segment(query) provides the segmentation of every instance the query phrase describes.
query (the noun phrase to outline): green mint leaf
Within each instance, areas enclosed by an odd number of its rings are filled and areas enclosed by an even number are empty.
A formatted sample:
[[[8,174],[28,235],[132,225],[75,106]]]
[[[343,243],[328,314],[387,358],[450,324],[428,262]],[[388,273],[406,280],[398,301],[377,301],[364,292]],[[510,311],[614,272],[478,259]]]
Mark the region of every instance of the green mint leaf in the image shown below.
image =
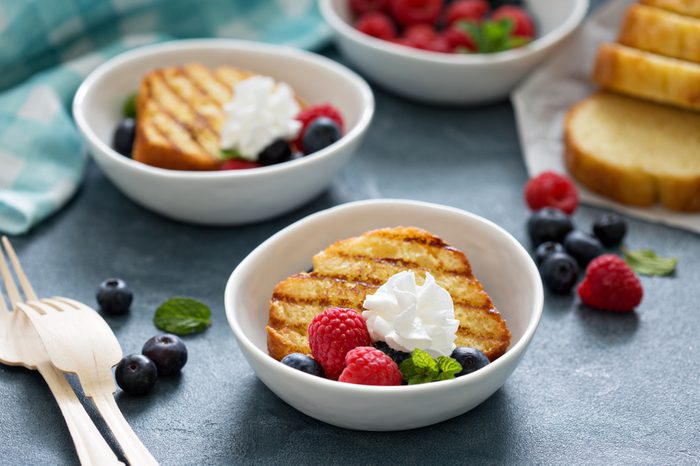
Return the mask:
[[[417,348],[412,353],[412,359],[417,369],[432,372],[437,372],[439,369],[437,363],[428,352]]]
[[[470,36],[473,40],[476,46],[478,52],[482,52],[485,46],[484,41],[482,34],[481,27],[476,23],[469,21],[460,21],[457,23],[457,27],[462,30]]]
[[[532,39],[527,37],[521,36],[513,36],[508,39],[507,44],[508,49],[512,49],[521,47],[525,45],[526,45],[532,41]]]
[[[675,270],[678,260],[676,257],[668,258],[658,256],[654,251],[649,249],[631,250],[623,249],[624,257],[627,264],[636,272],[643,275],[656,276],[664,276],[672,274]]]
[[[437,360],[438,365],[440,370],[440,374],[437,380],[447,380],[455,378],[456,374],[462,371],[462,366],[454,359],[450,357],[446,356],[439,356]]]
[[[122,109],[122,113],[125,118],[136,118],[137,112],[137,94],[132,92],[126,99],[123,104]]]
[[[178,335],[186,335],[201,332],[207,329],[211,324],[211,311],[207,305],[191,298],[181,297],[174,297],[169,299],[159,306],[156,311],[154,317],[154,325],[161,330]]]
[[[220,159],[224,161],[235,159],[240,159],[242,158],[240,154],[237,150],[233,149],[221,149],[220,152]]]

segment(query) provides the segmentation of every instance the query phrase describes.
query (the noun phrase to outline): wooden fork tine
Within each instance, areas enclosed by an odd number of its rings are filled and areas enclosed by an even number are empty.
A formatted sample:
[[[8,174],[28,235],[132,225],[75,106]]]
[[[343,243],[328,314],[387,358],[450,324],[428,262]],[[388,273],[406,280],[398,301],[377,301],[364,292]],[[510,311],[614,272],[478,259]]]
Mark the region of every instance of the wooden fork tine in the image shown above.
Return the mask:
[[[13,308],[22,301],[18,290],[13,279],[9,269],[3,253],[2,248],[0,248],[0,272],[2,275],[6,290],[7,290],[11,308]]]
[[[22,287],[26,300],[36,300],[38,299],[32,287],[23,270],[19,260],[11,244],[6,236],[2,236],[2,242],[6,250],[13,267]]]

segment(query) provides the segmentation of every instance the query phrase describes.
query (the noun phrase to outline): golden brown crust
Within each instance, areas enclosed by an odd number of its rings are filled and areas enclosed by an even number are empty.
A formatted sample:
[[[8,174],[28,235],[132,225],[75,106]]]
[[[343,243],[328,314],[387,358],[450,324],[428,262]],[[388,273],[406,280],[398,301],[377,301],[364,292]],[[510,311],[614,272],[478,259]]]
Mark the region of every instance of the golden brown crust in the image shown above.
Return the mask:
[[[455,305],[455,316],[460,322],[457,338],[457,345],[480,348],[492,361],[504,354],[510,343],[510,333],[505,322],[478,280],[471,272],[470,264],[464,253],[449,246],[441,239],[421,229],[410,227],[398,227],[370,231],[360,236],[338,241],[313,257],[314,272],[296,274],[278,283],[271,298],[268,324],[266,328],[269,354],[278,360],[293,352],[310,353],[306,330],[313,317],[328,307],[344,307],[361,310],[365,297],[373,292],[391,276],[402,270],[415,270],[419,280],[423,280],[426,272],[430,272],[439,284],[449,290]]]
[[[651,6],[653,6],[675,12],[676,13],[700,18],[700,0],[640,0],[640,3]]]
[[[565,119],[565,162],[568,170],[577,180],[593,191],[622,203],[634,206],[649,206],[659,202],[669,209],[683,211],[700,211],[700,173],[689,173],[683,177],[650,173],[642,168],[632,169],[618,165],[615,160],[605,158],[605,154],[592,154],[584,150],[575,135],[574,119],[579,111],[593,99],[606,97],[604,93],[598,93],[572,106]],[[646,150],[641,146],[638,150]]]
[[[653,54],[617,44],[603,44],[599,47],[592,78],[594,82],[606,89],[658,102],[670,104],[693,110],[700,110],[700,64],[693,63]]]
[[[700,63],[700,19],[680,15],[657,8],[641,5],[633,5],[627,10],[618,40],[623,45],[667,56]]]

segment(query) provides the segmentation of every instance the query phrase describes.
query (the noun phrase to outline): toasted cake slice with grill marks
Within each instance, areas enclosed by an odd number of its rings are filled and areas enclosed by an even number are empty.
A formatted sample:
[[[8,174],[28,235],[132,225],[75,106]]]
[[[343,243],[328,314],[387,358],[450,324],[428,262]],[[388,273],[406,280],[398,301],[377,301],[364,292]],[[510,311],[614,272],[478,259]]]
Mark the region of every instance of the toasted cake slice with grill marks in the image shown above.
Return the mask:
[[[328,307],[347,307],[361,310],[365,297],[373,293],[394,274],[406,270],[415,271],[419,283],[423,282],[426,272],[431,272],[438,284],[450,292],[455,306],[455,317],[460,321],[456,345],[480,348],[492,361],[507,351],[511,336],[505,322],[478,280],[472,273],[469,262],[464,253],[447,245],[443,240],[423,230],[412,227],[398,227],[371,231],[359,236],[337,242],[313,257],[313,272],[295,274],[276,285],[270,304],[269,319],[267,327],[268,350],[273,357],[280,359],[292,352],[310,353],[307,336],[307,328],[313,317]]]
[[[182,170],[216,170],[220,163],[220,133],[224,118],[223,105],[231,99],[233,87],[239,82],[253,75],[253,73],[227,66],[210,69],[200,64],[193,63],[178,67],[170,67],[153,70],[143,77],[138,94],[138,115],[133,157],[137,161],[163,168]]]

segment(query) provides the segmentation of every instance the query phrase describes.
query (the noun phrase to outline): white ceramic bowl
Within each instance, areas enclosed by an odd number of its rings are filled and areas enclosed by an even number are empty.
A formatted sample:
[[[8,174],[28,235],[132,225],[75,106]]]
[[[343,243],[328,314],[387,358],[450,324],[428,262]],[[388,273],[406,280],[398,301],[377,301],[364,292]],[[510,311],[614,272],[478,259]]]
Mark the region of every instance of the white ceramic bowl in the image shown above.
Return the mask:
[[[582,21],[587,11],[589,0],[526,0],[525,4],[534,16],[538,31],[538,38],[523,48],[492,54],[455,55],[427,52],[395,44],[374,38],[358,31],[352,25],[352,15],[349,9],[349,0],[319,0],[322,14],[335,33],[336,42],[343,54],[374,82],[400,95],[420,101],[441,104],[471,104],[489,102],[506,97],[523,78],[549,55]]]
[[[295,223],[274,235],[249,254],[232,273],[226,288],[225,305],[228,320],[242,352],[262,382],[282,399],[303,413],[328,423],[347,428],[378,431],[411,429],[436,423],[467,412],[485,400],[501,386],[519,363],[539,323],[543,304],[543,290],[538,271],[526,250],[506,231],[489,221],[464,211],[434,204],[402,200],[373,200],[349,203],[317,213]],[[267,352],[265,328],[268,317],[268,303],[275,284],[290,275],[308,269],[313,255],[334,242],[373,229],[400,225],[421,227],[441,237],[467,254],[475,273],[506,320],[512,334],[511,346],[505,354],[481,370],[454,380],[411,386],[385,387],[356,385],[319,378],[288,367],[270,357]]]
[[[214,225],[230,225],[258,221],[281,214],[306,202],[326,188],[336,173],[350,158],[360,143],[371,120],[374,110],[373,94],[365,81],[353,72],[329,59],[294,48],[223,39],[203,39],[175,41],[141,48],[124,53],[100,66],[88,76],[78,90],[73,103],[74,117],[94,159],[109,179],[128,197],[145,207],[172,218],[190,222]],[[272,166],[246,170],[203,172],[167,170],[149,166],[132,160],[119,154],[111,148],[112,133],[121,118],[121,107],[125,98],[137,89],[142,76],[151,69],[195,61],[211,67],[226,64],[268,75],[288,83],[309,103],[330,102],[340,110],[346,122],[346,134],[336,143],[316,153],[301,159]]]

